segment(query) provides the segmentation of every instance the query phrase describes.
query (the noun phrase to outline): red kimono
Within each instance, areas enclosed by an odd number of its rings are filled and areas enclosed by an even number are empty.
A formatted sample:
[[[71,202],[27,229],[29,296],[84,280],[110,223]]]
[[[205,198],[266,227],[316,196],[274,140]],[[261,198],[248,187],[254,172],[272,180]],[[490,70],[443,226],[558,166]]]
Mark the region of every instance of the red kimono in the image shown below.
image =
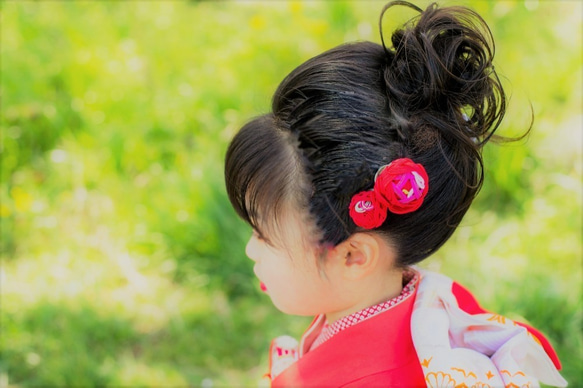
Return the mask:
[[[508,388],[538,386],[538,379],[548,384],[567,386],[554,367],[560,370],[560,363],[548,341],[537,331],[527,326],[508,321],[500,322],[499,316],[486,313],[467,290],[440,275],[422,272],[420,287],[416,286],[412,292],[392,306],[334,334],[331,338],[314,347],[314,342],[320,335],[325,323],[325,316],[317,316],[305,333],[297,350],[284,350],[278,347],[279,357],[294,356],[297,361],[292,361],[272,379],[272,387],[483,387],[504,386]],[[432,343],[434,336],[422,325],[432,325],[432,319],[440,314],[450,320],[461,313],[465,315],[460,319],[470,319],[470,324],[447,323],[447,328],[441,328],[437,318],[435,339],[444,334],[446,344]],[[516,345],[521,350],[527,348],[517,341],[531,341],[537,349],[524,356],[516,354]],[[533,358],[544,358],[533,367],[528,365],[522,368],[522,359],[526,364]],[[484,331],[483,342],[475,341],[475,334]],[[415,334],[416,325],[425,331],[420,335]],[[475,318],[488,323],[475,325]],[[488,351],[488,346],[496,348]],[[432,310],[427,314],[425,308]],[[272,343],[272,361],[274,348]]]

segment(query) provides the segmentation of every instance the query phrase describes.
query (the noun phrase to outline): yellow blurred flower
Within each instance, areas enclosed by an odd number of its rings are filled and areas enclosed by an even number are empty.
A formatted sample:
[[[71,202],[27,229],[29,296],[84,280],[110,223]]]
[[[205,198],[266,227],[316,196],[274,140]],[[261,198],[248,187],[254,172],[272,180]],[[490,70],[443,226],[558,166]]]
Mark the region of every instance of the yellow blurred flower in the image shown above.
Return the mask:
[[[32,205],[33,199],[32,195],[28,193],[19,187],[14,187],[11,191],[12,198],[13,198],[16,210],[20,212],[25,212],[30,209]]]
[[[260,30],[264,28],[266,23],[264,17],[260,15],[255,15],[251,18],[250,23],[251,29]]]
[[[292,1],[290,4],[290,9],[293,15],[301,12],[303,8],[303,4],[299,1]]]
[[[0,217],[8,217],[11,215],[11,211],[9,207],[3,204],[0,204]]]
[[[325,35],[328,31],[329,27],[329,23],[327,21],[323,20],[314,20],[310,25],[310,31],[312,34],[321,36]]]

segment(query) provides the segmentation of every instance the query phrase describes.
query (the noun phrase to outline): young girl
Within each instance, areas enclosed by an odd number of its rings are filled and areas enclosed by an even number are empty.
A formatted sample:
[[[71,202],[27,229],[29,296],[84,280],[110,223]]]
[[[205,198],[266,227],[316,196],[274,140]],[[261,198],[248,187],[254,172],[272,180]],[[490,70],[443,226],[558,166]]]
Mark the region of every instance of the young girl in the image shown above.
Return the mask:
[[[341,45],[310,59],[291,72],[278,87],[273,99],[272,112],[248,122],[233,139],[227,151],[225,173],[227,190],[234,209],[255,230],[245,251],[254,263],[254,271],[276,307],[285,313],[317,316],[299,343],[290,337],[280,337],[273,341],[270,357],[272,386],[507,387],[534,387],[541,383],[566,387],[557,357],[547,340],[533,328],[483,310],[468,291],[442,275],[424,271],[412,266],[436,252],[453,234],[483,183],[482,147],[492,138],[505,113],[505,95],[494,68],[492,35],[481,17],[464,7],[439,8],[431,4],[425,11],[408,2],[396,1],[386,5],[381,14],[394,5],[406,5],[421,14],[392,34],[390,46],[384,43],[359,42]]]

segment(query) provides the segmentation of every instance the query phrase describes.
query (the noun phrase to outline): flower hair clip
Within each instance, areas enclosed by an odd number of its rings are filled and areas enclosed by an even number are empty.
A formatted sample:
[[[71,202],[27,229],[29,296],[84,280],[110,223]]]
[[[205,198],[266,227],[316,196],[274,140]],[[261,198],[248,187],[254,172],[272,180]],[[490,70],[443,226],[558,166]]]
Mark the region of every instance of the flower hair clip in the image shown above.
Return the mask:
[[[428,191],[428,176],[423,166],[407,158],[399,158],[387,165],[380,167],[375,176],[374,189],[360,192],[354,195],[351,201],[349,211],[350,216],[356,225],[366,229],[372,229],[381,226],[386,219],[388,210],[395,214],[406,214],[417,210],[421,206]]]

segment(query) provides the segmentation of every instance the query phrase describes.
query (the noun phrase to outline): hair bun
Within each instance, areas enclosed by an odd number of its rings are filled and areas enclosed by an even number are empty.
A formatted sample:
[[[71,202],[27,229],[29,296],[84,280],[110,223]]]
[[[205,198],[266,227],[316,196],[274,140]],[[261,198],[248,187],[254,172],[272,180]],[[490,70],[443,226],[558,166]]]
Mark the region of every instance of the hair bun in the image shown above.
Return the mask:
[[[384,71],[384,75],[388,97],[393,114],[407,123],[413,115],[416,120],[422,120],[424,125],[431,124],[430,120],[440,117],[451,122],[456,121],[459,127],[465,128],[466,139],[473,138],[482,143],[492,135],[491,127],[497,127],[502,118],[505,108],[504,92],[493,67],[494,46],[491,32],[483,19],[476,12],[464,7],[450,7],[439,9],[436,4],[432,4],[424,11],[409,2],[395,1],[386,5],[381,14],[380,22],[382,42],[388,57],[388,64]],[[387,49],[382,34],[382,19],[385,12],[394,5],[403,5],[419,11],[419,15],[394,32],[391,39],[392,47]]]

